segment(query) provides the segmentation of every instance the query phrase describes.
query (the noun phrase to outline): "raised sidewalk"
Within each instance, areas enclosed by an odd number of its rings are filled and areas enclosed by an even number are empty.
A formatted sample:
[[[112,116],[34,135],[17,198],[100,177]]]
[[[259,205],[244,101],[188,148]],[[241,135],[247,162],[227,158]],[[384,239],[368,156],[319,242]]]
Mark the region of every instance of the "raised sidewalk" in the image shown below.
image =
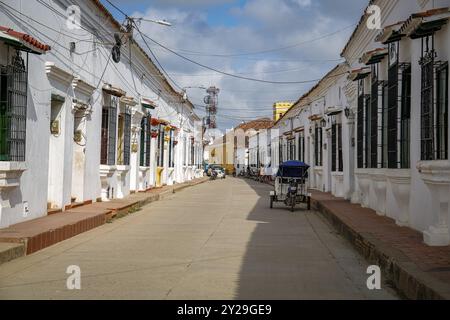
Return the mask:
[[[209,179],[204,177],[184,183],[153,189],[147,192],[143,192],[135,193],[123,199],[116,199],[106,202],[98,202],[82,206],[28,221],[16,224],[4,229],[0,229],[0,264],[22,256],[30,254],[67,239],[102,225],[114,218],[123,216],[135,211],[148,203],[162,199],[173,193],[188,187],[202,183]]]
[[[334,198],[332,194],[312,191],[312,206],[320,212],[344,237],[348,239],[363,256],[371,263],[380,266],[384,274],[401,294],[410,299],[450,299],[450,246],[440,247],[430,247],[425,244],[421,233],[410,228],[397,226],[391,218],[378,216],[374,210],[368,209],[339,198]]]

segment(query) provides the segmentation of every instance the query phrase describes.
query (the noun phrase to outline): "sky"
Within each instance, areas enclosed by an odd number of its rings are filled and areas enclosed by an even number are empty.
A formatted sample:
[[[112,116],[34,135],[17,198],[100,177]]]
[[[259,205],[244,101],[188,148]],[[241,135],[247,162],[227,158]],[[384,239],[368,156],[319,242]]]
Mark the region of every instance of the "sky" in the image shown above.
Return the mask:
[[[355,27],[369,0],[172,0],[156,0],[150,1],[128,0],[109,0],[130,16],[156,20],[168,20],[173,26],[168,27],[153,23],[142,21],[140,27],[141,31],[161,44],[186,57],[202,64],[228,73],[250,78],[280,82],[299,82],[319,79],[341,61],[340,53]],[[220,89],[218,123],[220,129],[228,129],[244,121],[264,117],[272,117],[272,104],[277,101],[295,101],[313,86],[313,82],[301,84],[271,84],[233,78],[201,67],[184,60],[154,43],[149,42],[151,49],[174,82],[174,88],[215,86]],[[207,92],[200,89],[187,89],[188,98],[195,104],[197,114],[201,117],[205,115],[202,101]],[[103,0],[105,4],[119,21],[125,20],[123,15]],[[137,41],[141,41],[139,34],[134,33]]]

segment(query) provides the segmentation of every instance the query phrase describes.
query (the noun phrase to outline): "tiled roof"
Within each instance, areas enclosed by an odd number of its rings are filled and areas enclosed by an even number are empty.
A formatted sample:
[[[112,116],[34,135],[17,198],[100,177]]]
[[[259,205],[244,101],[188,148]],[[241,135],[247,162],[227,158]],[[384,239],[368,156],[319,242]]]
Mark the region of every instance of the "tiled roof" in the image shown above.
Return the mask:
[[[253,129],[254,130],[259,130],[268,129],[272,127],[274,123],[271,119],[267,118],[260,118],[262,119],[258,119],[244,123],[240,124],[239,126],[235,128],[235,130],[240,129],[244,130],[245,131]]]
[[[50,50],[51,48],[50,46],[43,43],[34,38],[28,34],[16,31],[10,28],[4,26],[0,26],[0,32],[1,32],[14,38],[21,42],[23,46],[27,47],[29,49],[38,53],[44,53]]]

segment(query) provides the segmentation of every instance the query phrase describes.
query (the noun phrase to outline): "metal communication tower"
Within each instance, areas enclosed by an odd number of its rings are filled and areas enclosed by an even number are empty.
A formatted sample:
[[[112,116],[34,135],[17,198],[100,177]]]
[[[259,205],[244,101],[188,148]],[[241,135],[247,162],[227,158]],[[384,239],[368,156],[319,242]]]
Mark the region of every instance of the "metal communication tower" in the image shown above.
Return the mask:
[[[206,104],[206,108],[205,127],[211,129],[216,129],[217,127],[217,123],[216,118],[218,107],[218,95],[220,91],[218,88],[214,87],[210,87],[205,91],[209,94],[204,98],[204,103]]]

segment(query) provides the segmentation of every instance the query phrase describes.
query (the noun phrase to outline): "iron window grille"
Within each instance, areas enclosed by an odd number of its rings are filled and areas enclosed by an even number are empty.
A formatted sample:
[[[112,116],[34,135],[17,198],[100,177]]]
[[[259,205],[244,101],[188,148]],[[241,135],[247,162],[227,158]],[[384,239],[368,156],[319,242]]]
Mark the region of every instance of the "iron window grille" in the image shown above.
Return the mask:
[[[422,57],[420,61],[421,69],[421,160],[441,160],[448,159],[448,62],[436,61],[436,52],[434,49],[434,38],[432,35],[422,40]],[[431,49],[429,44],[430,38],[432,41]]]
[[[359,84],[358,109],[357,110],[357,164],[358,168],[366,168],[365,155],[365,106],[368,96],[364,94],[363,82],[361,81]]]
[[[323,135],[322,126],[321,128],[319,124],[316,124],[315,131],[315,156],[315,165],[320,167],[321,166],[322,166],[322,145],[323,139],[322,141]]]
[[[124,114],[123,113],[124,121],[124,133],[123,131],[124,139],[123,162],[124,165],[129,166],[130,164],[131,141],[131,112],[130,108],[126,108],[126,110]]]
[[[436,88],[437,93],[436,114],[435,120],[436,122],[436,158],[440,160],[444,160],[448,159],[448,88],[449,84],[448,79],[449,79],[448,72],[448,62],[440,64],[436,70],[436,79],[437,83]]]
[[[26,137],[27,98],[28,74],[28,68],[25,64],[25,62],[21,55],[20,51],[16,51],[16,55],[13,57],[10,65],[0,66],[0,161],[16,161],[20,162],[25,161]]]
[[[101,164],[106,165],[115,165],[116,159],[115,160],[116,140],[117,116],[118,98],[114,96],[104,93],[104,105],[102,109],[102,115],[101,138]]]
[[[332,151],[331,149],[332,157],[332,172],[342,172],[343,170],[343,162],[342,139],[342,124],[336,122],[336,119],[333,119],[333,122],[331,130],[331,139]]]
[[[150,167],[151,143],[151,128],[150,123],[151,117],[152,116],[148,115],[141,120],[141,129],[140,146],[141,144],[140,151],[140,166]]]
[[[191,166],[194,165],[194,157],[195,151],[194,138],[191,138],[190,141],[190,164]],[[222,156],[225,156],[225,152],[224,155]],[[225,163],[225,158],[224,161]]]
[[[411,63],[405,63],[400,65],[401,75],[401,99],[400,134],[400,168],[410,168],[410,132],[411,110],[411,88],[412,84],[411,79]]]
[[[342,128],[342,124],[338,122],[337,126],[338,144],[337,148],[338,156],[338,172],[343,172],[343,147]]]
[[[337,154],[337,124],[335,123],[332,124],[331,133],[331,143],[332,151],[331,149],[332,165],[332,172],[336,172],[337,168],[337,162],[336,164]]]
[[[169,167],[173,168],[174,166],[174,131],[172,128],[170,131],[170,135],[169,152]]]
[[[367,150],[367,167],[374,168],[383,167],[383,156],[381,151],[383,150],[383,134],[384,126],[382,114],[383,114],[383,97],[384,81],[380,81],[378,77],[378,64],[374,64],[372,67],[372,79],[371,86],[370,105],[366,106],[368,107],[366,121],[367,142],[366,146]]]
[[[283,155],[283,140],[281,136],[279,139],[279,162],[280,164],[284,162]]]
[[[165,138],[165,134],[164,125],[163,127],[160,123],[159,127],[158,144],[157,161],[157,165],[158,167],[162,167],[164,164],[164,148]]]
[[[305,162],[305,139],[304,132],[300,132],[299,134],[298,141],[298,157],[299,161]]]
[[[410,116],[411,94],[411,63],[400,63],[396,62],[389,67],[388,74],[388,94],[387,109],[387,158],[387,168],[410,168]]]

